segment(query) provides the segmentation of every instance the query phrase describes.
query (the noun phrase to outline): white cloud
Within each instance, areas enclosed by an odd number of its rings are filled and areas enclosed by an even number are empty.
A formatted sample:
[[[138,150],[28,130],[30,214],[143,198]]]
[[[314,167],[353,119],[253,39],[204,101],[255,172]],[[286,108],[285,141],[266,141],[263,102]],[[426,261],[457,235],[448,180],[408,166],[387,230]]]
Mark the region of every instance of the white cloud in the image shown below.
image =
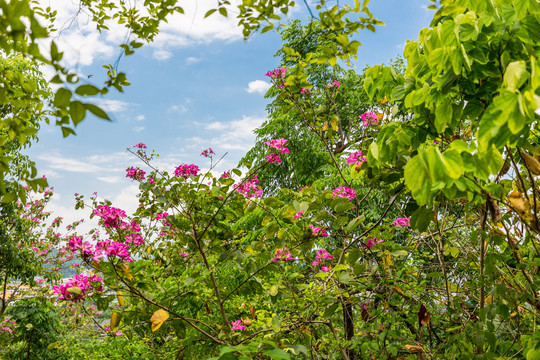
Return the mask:
[[[165,61],[169,59],[173,56],[173,53],[169,51],[161,49],[158,49],[154,51],[152,55],[153,58],[159,61]]]
[[[119,183],[124,180],[124,179],[118,176],[105,176],[101,177],[97,177],[97,179],[103,182],[111,184],[115,184]]]
[[[215,122],[205,125],[205,130],[212,131],[216,131],[222,133],[209,140],[211,141],[206,140],[207,143],[214,144],[219,144],[221,148],[228,150],[241,150],[246,151],[253,146],[256,138],[253,132],[256,128],[260,127],[266,119],[257,117],[247,116],[243,116],[242,119],[229,122]]]
[[[168,112],[171,113],[175,112],[180,113],[184,113],[188,111],[188,108],[184,105],[174,105],[170,107],[169,106]]]
[[[185,62],[187,65],[191,65],[199,62],[202,60],[200,58],[192,57],[188,57],[189,58],[186,58]]]
[[[108,112],[121,112],[127,110],[128,106],[134,105],[131,103],[118,100],[108,99],[99,98],[94,100],[94,102],[105,111]]]
[[[48,167],[56,170],[72,172],[89,173],[97,173],[105,170],[100,166],[87,162],[69,158],[56,155],[49,154],[47,155],[42,155],[38,156],[39,159],[47,163]]]
[[[133,131],[136,132],[140,132],[146,129],[145,128],[144,126],[141,126],[133,128]]]
[[[271,86],[271,84],[265,81],[261,80],[256,80],[248,83],[248,88],[245,90],[249,93],[255,93],[264,94]]]
[[[138,115],[136,118],[137,121],[142,121],[146,119],[145,116],[146,115]]]

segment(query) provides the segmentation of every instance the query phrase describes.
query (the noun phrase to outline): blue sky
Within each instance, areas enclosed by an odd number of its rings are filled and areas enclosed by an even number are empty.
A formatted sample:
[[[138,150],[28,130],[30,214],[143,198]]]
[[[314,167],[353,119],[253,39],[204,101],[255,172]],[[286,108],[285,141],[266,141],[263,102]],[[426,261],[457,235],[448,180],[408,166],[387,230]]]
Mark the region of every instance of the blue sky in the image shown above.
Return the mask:
[[[264,99],[264,93],[269,84],[264,74],[278,65],[278,59],[272,57],[281,46],[280,36],[274,32],[253,35],[248,41],[243,41],[240,30],[236,28],[234,19],[225,19],[216,15],[204,20],[200,19],[211,0],[186,1],[186,15],[172,18],[154,43],[139,49],[134,55],[120,58],[118,70],[126,73],[131,84],[121,95],[112,91],[97,101],[113,117],[113,122],[106,122],[92,118],[86,119],[76,129],[78,135],[63,139],[59,128],[43,125],[39,135],[39,141],[27,152],[36,163],[40,172],[48,177],[50,185],[55,186],[55,195],[50,209],[70,222],[85,216],[85,212],[75,212],[73,193],[89,195],[96,191],[102,197],[110,199],[117,206],[133,212],[137,204],[137,184],[125,177],[125,168],[142,165],[125,150],[140,141],[161,154],[158,167],[169,171],[181,163],[194,163],[205,169],[209,164],[199,155],[204,148],[212,147],[219,156],[229,152],[219,169],[224,170],[233,167],[254,142],[253,129],[261,125],[266,115],[265,108],[270,99]],[[371,12],[387,25],[378,27],[375,34],[365,30],[356,37],[361,43],[356,64],[357,69],[387,61],[402,53],[406,40],[416,40],[420,29],[429,25],[432,14],[426,7],[432,3],[428,0],[372,0],[369,6]],[[65,64],[86,79],[98,85],[105,79],[103,65],[115,62],[121,51],[115,46],[125,35],[121,27],[112,27],[110,33],[98,34],[87,20],[83,18],[58,36],[57,40],[64,51]],[[61,27],[77,7],[75,0],[41,0],[42,4],[59,9],[58,22]],[[299,4],[292,14],[293,18],[307,19],[307,10]]]

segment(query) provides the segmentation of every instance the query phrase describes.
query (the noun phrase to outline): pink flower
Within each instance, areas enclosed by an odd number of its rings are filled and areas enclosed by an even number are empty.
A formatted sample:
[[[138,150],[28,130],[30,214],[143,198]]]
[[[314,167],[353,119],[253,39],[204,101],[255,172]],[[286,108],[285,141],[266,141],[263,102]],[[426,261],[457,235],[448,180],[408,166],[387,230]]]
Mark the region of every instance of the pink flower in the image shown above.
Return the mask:
[[[224,171],[222,175],[219,177],[224,178],[230,178],[231,176],[231,171]]]
[[[193,164],[183,164],[175,168],[174,172],[175,176],[182,177],[186,178],[190,176],[197,176],[199,169],[199,167]]]
[[[410,217],[408,218],[398,218],[392,222],[392,225],[397,226],[410,226]]]
[[[100,205],[94,210],[93,215],[102,218],[104,227],[109,227],[118,228],[122,225],[123,221],[121,219],[122,217],[126,217],[125,211],[118,208],[111,207],[107,205]]]
[[[267,72],[265,75],[266,76],[270,77],[271,79],[280,78],[280,79],[284,77],[287,70],[287,69],[284,68],[282,67]]]
[[[39,279],[37,279],[36,282],[38,284],[40,284],[44,282],[46,280],[42,278]]]
[[[166,212],[161,213],[157,214],[155,218],[156,220],[163,219],[164,219],[170,215]]]
[[[280,151],[280,154],[289,153],[290,153],[289,149],[285,146],[285,143],[289,141],[286,139],[280,138],[282,139],[273,139],[265,142],[266,145],[272,148],[274,148]]]
[[[266,156],[267,160],[271,163],[277,163],[282,162],[281,158],[280,158],[279,154],[274,153],[270,153],[272,154]]]
[[[363,125],[366,126],[373,125],[380,122],[376,114],[372,112],[367,112],[360,116],[360,117],[363,121]]]
[[[293,218],[298,219],[303,215],[303,211],[300,211],[296,213],[293,217]]]
[[[247,180],[240,184],[234,184],[233,186],[237,192],[247,198],[256,197],[261,197],[263,190],[257,187],[256,185],[259,181],[256,174],[250,176]]]
[[[149,183],[151,184],[155,184],[155,180],[152,178],[148,178]]]
[[[210,148],[206,149],[199,155],[202,156],[203,156],[207,158],[208,157],[212,155],[210,154],[215,154],[215,152]]]
[[[384,240],[380,239],[373,237],[375,238],[369,239],[366,243],[366,247],[369,248],[370,248],[376,245],[376,244],[384,242]]]
[[[348,165],[358,165],[366,161],[366,159],[363,155],[361,151],[357,151],[359,152],[354,152],[351,154],[349,156],[346,161]]]
[[[341,84],[339,81],[335,80],[333,82],[328,84],[328,87],[335,87],[339,88]]]
[[[348,198],[350,202],[356,195],[357,195],[355,191],[351,188],[344,187],[342,186],[338,186],[333,192],[332,196],[335,197],[339,197]]]
[[[180,253],[180,256],[184,256],[186,259],[189,255],[189,253],[187,252],[184,252]]]
[[[246,330],[246,327],[242,325],[242,321],[240,319],[233,322],[231,322],[232,330]]]
[[[145,176],[146,172],[138,168],[130,167],[131,168],[127,168],[126,171],[127,172],[126,177],[131,178],[131,179],[140,181],[145,179],[144,174]]]
[[[116,337],[118,337],[122,335],[122,331],[120,330],[118,330],[115,334]]]
[[[325,230],[319,227],[317,227],[313,225],[309,225],[310,229],[311,228],[313,235],[315,235],[319,237],[327,237],[328,235]]]
[[[148,147],[143,143],[140,142],[133,146],[134,148],[145,149]]]
[[[303,94],[301,95],[308,93],[312,92],[311,91],[311,89],[307,88],[302,88],[300,92],[300,94]]]
[[[322,266],[321,269],[321,271],[326,272],[330,271],[332,268],[331,266]]]
[[[285,261],[283,262],[290,261],[294,261],[297,259],[293,257],[292,256],[292,255],[288,249],[284,248],[283,249],[279,248],[281,249],[276,249],[276,252],[274,258],[270,261],[274,262]]]

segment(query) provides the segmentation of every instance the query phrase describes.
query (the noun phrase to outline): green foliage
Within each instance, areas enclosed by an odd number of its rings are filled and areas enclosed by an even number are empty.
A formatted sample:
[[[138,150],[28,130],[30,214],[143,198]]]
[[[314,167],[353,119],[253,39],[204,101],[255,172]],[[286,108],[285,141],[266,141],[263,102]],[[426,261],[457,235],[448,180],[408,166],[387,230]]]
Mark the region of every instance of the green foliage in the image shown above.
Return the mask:
[[[4,351],[0,350],[0,355],[5,358],[14,359],[59,359],[58,354],[54,348],[54,344],[58,340],[62,327],[59,314],[54,305],[44,299],[34,298],[20,299],[8,310],[7,314],[11,320],[16,322],[16,326],[10,346],[6,347]]]

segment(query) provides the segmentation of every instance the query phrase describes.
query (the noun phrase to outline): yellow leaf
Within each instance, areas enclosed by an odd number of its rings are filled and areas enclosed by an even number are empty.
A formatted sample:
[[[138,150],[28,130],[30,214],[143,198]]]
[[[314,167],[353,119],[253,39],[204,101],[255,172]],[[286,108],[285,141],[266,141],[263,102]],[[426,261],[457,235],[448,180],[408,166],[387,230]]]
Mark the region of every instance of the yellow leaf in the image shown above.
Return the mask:
[[[388,268],[389,267],[393,265],[392,256],[388,251],[385,251],[384,254],[383,258],[383,262],[384,266]]]
[[[133,277],[131,273],[128,265],[122,264],[121,263],[120,267],[125,276],[130,280],[134,278]]]
[[[422,352],[422,347],[414,345],[405,345],[405,346],[410,352],[415,353]]]
[[[534,175],[540,175],[540,162],[534,157],[527,154],[521,151],[521,155],[524,160],[527,167]]]
[[[118,324],[119,320],[119,316],[118,313],[114,312],[111,317],[110,324],[110,326],[109,326],[111,330],[115,328]]]
[[[125,303],[124,297],[123,297],[121,292],[118,291],[117,294],[118,302],[122,307]]]
[[[508,200],[513,209],[525,220],[532,220],[532,213],[531,215],[529,204],[525,202],[525,200],[522,193],[517,191],[512,191],[508,196]]]
[[[327,131],[328,127],[328,122],[325,122],[322,128],[322,131]]]
[[[151,327],[153,332],[159,329],[164,322],[169,318],[169,313],[162,309],[158,309],[152,316],[150,320],[151,324],[152,323]]]
[[[486,305],[490,305],[492,302],[492,298],[493,297],[490,296],[486,297],[485,302]]]
[[[382,104],[386,103],[388,101],[386,97],[386,96],[379,102]]]
[[[395,285],[393,288],[397,293],[405,299],[407,300],[411,298],[410,297],[406,295],[403,291],[399,286]]]

